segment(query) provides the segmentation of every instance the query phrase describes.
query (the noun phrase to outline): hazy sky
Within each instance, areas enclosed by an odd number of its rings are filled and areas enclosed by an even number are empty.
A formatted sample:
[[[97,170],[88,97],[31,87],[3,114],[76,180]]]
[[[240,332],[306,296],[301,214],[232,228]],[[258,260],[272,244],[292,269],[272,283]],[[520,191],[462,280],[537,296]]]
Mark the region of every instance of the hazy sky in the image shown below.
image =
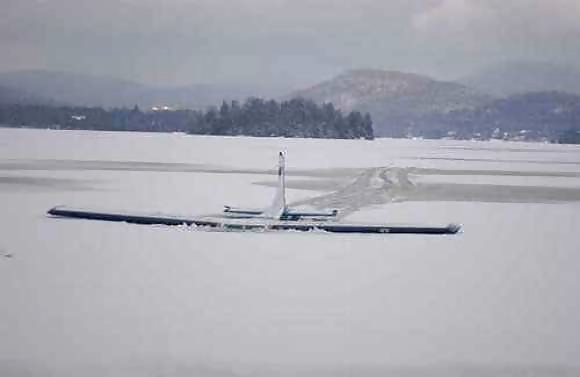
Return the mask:
[[[377,68],[410,71],[453,79],[495,62],[513,59],[538,59],[570,64],[580,60],[580,0],[241,0],[1,0],[0,20],[1,71],[20,69],[48,69],[110,75],[156,84],[223,83],[248,83],[255,82],[298,86],[319,81],[351,68]]]

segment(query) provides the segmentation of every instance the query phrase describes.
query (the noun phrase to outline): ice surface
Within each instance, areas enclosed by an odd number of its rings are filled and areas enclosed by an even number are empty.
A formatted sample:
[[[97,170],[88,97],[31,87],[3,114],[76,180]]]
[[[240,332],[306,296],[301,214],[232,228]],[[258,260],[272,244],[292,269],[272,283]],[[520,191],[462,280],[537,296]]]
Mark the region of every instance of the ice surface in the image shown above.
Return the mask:
[[[0,375],[29,376],[204,376],[342,375],[445,376],[578,375],[580,342],[580,255],[579,251],[580,207],[577,197],[580,151],[577,147],[537,144],[391,140],[364,141],[230,138],[153,134],[0,129],[0,227]],[[457,236],[375,235],[336,235],[292,232],[270,233],[209,232],[186,228],[157,227],[46,218],[46,210],[59,204],[89,208],[186,214],[219,213],[224,204],[260,207],[268,204],[274,191],[263,182],[273,181],[278,150],[288,150],[288,202],[316,206],[337,205],[349,210],[346,220],[385,223],[463,223],[465,232]],[[506,204],[485,193],[486,184],[511,186]],[[433,195],[429,184],[447,184],[450,190]],[[528,172],[531,181],[502,173],[496,171]],[[557,189],[569,189],[564,197]],[[517,199],[527,192],[527,201]]]

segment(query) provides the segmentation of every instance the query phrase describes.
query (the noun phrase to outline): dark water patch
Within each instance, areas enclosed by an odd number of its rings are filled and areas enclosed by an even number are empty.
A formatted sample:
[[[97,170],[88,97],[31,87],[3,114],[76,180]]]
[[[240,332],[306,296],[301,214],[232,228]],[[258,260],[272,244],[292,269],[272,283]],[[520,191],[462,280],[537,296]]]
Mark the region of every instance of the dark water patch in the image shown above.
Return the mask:
[[[165,171],[174,172],[182,172],[204,170],[210,169],[206,166],[201,164],[171,163],[147,162],[119,161],[91,160],[11,160],[0,163],[0,170],[59,171],[70,171],[81,170],[88,171],[93,170],[116,171],[156,171],[161,172]]]
[[[277,169],[244,169],[202,164],[188,163],[135,162],[131,161],[78,160],[10,160],[0,163],[0,170],[9,171],[74,171],[78,170],[87,171],[130,171],[153,172],[170,172],[226,174],[276,175]],[[355,168],[329,168],[327,169],[293,169],[287,170],[287,176],[328,177],[342,177],[355,176],[365,169]]]
[[[570,172],[548,171],[526,171],[504,170],[478,170],[456,169],[421,168],[412,167],[407,169],[409,174],[424,175],[435,175],[458,176],[502,176],[525,177],[562,177],[573,178],[580,177],[580,172]]]
[[[560,154],[576,153],[580,152],[580,148],[560,149],[538,148],[506,148],[502,147],[498,148],[477,146],[440,146],[439,149],[451,150],[480,151],[501,152],[505,152],[538,153],[562,153]]]
[[[70,190],[77,191],[92,190],[94,189],[91,181],[58,178],[40,177],[16,176],[0,176],[0,190],[5,191],[20,191],[24,189],[31,190]]]
[[[483,158],[465,158],[443,157],[409,157],[409,159],[424,160],[434,160],[451,161],[474,162],[493,162],[516,163],[546,164],[551,164],[556,165],[560,164],[565,165],[580,165],[580,161],[564,161],[558,160],[554,161],[546,160],[529,160],[507,159],[503,159],[495,158],[491,159]]]
[[[418,184],[400,198],[401,201],[448,201],[471,202],[512,203],[554,203],[575,202],[580,201],[580,189],[574,188],[549,187],[537,186],[519,186],[484,184]]]

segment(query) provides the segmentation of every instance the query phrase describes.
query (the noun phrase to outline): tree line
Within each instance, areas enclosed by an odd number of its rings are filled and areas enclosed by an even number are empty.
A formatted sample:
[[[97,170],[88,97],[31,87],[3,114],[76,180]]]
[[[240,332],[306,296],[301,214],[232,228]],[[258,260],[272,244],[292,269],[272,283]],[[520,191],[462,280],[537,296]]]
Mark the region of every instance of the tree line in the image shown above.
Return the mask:
[[[578,139],[575,130],[580,129],[580,96],[572,94],[557,92],[534,92],[514,95],[506,98],[497,99],[486,104],[471,108],[467,108],[445,112],[416,112],[416,114],[404,114],[399,118],[391,117],[390,122],[380,124],[389,130],[388,136],[399,137],[404,137],[408,134],[426,138],[437,139],[452,135],[457,139],[466,139],[479,138],[485,140],[499,136],[494,134],[507,135],[511,137],[520,137],[525,140],[533,141],[546,140],[554,142],[569,143]],[[375,119],[386,119],[374,114]]]
[[[242,105],[239,101],[225,102],[219,107],[211,107],[205,111],[187,110],[153,111],[142,111],[137,105],[132,109],[123,108],[105,109],[98,107],[78,107],[34,105],[0,105],[0,124],[11,127],[50,128],[113,131],[182,132],[193,134],[269,137],[338,138],[348,139],[361,138],[374,139],[371,115],[354,111],[344,115],[330,103],[319,105],[310,100],[297,98],[281,102],[256,98],[248,98]]]

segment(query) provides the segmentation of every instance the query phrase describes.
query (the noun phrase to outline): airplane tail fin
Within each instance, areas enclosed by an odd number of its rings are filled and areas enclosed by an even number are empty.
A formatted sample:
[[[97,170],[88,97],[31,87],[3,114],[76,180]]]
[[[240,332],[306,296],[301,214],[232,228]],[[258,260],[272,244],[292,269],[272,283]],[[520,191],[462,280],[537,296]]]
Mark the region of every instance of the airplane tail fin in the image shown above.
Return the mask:
[[[285,156],[284,152],[279,152],[278,174],[278,183],[277,190],[271,205],[264,213],[267,217],[270,217],[278,219],[282,217],[286,210],[285,185]]]

